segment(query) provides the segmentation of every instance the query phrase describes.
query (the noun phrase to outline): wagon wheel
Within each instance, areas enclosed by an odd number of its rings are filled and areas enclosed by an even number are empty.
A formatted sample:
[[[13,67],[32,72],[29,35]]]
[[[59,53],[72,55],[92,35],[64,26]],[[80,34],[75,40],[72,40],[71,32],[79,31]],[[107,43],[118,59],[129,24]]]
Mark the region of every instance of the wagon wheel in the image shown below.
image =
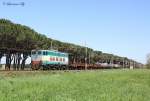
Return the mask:
[[[37,63],[36,65],[32,65],[31,68],[34,70],[39,70],[40,68],[40,67]]]

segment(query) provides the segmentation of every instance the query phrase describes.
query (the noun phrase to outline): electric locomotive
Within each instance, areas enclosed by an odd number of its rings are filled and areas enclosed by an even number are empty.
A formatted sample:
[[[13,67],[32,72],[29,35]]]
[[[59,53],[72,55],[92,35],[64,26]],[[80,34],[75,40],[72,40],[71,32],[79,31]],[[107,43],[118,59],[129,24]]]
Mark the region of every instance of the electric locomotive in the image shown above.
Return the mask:
[[[31,63],[32,69],[36,70],[41,69],[45,70],[52,69],[63,69],[61,70],[67,69],[68,65],[68,61],[69,61],[68,57],[68,53],[58,52],[60,51],[54,50],[32,50],[31,53]]]

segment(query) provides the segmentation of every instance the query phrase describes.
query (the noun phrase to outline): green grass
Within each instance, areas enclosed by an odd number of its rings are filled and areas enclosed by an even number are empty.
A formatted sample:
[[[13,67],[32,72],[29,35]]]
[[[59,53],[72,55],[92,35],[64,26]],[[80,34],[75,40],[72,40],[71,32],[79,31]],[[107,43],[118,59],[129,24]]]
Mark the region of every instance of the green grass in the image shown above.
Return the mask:
[[[103,70],[93,71],[71,72],[0,72],[0,101],[149,101],[150,99],[150,70]]]

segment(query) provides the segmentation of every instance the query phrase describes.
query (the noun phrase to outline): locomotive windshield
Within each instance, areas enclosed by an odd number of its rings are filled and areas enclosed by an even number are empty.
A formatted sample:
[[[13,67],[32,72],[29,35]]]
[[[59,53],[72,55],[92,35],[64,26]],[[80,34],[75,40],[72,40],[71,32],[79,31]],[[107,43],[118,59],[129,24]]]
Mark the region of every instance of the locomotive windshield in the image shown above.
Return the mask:
[[[33,56],[34,55],[36,54],[36,51],[33,51],[31,52]]]
[[[42,52],[40,51],[38,51],[38,55],[41,55]]]

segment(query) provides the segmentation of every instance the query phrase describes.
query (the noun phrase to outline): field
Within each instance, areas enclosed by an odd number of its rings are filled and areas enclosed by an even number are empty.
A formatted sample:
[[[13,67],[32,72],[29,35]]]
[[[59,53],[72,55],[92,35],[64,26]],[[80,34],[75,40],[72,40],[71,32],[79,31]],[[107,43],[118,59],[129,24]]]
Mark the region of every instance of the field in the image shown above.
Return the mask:
[[[149,101],[150,99],[150,70],[108,70],[86,71],[73,71],[69,72],[55,71],[48,71],[42,72],[44,71],[17,72],[12,72],[1,71],[0,74],[0,101]]]

